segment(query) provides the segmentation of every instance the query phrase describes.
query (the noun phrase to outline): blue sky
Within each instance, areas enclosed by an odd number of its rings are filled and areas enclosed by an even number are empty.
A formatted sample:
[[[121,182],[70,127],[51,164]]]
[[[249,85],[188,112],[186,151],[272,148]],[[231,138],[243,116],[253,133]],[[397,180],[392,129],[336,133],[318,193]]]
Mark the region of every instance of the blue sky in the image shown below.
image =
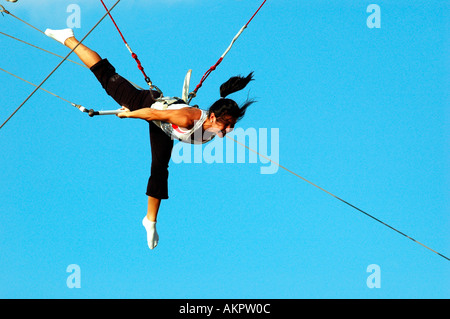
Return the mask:
[[[149,251],[141,221],[146,211],[145,190],[151,163],[147,123],[136,120],[121,120],[114,116],[91,118],[45,92],[37,92],[0,131],[0,274],[0,298],[450,298],[449,262],[279,168],[275,174],[261,174],[262,163],[170,163],[170,199],[163,202],[158,220],[159,246]],[[279,129],[279,163],[448,257],[449,255],[449,98],[448,94],[449,70],[448,3],[440,1],[268,1],[217,70],[208,78],[194,102],[206,110],[219,96],[219,85],[231,76],[255,71],[255,81],[245,90],[232,96],[240,103],[248,96],[258,99],[238,126],[245,128]],[[225,48],[262,2],[258,1],[122,1],[112,12],[127,40],[139,57],[151,79],[168,95],[179,95],[186,70],[193,69],[192,89]],[[81,39],[105,12],[99,1],[43,1],[19,0],[16,4],[0,1],[9,11],[41,29],[66,27],[68,4],[78,4],[81,9],[81,28],[74,31]],[[95,109],[117,108],[89,71],[66,61],[42,87],[71,101]],[[60,59],[0,35],[1,67],[37,84],[59,63]],[[142,86],[146,84],[110,20],[105,19],[84,42],[114,63],[119,73]],[[65,56],[69,50],[9,16],[0,17],[0,31]],[[1,71],[0,120],[4,121],[34,89]],[[368,29],[366,8],[373,2],[381,7],[381,28]],[[81,266],[81,288],[68,289],[66,266],[73,264]],[[377,264],[381,271],[381,288],[367,288],[368,265]]]

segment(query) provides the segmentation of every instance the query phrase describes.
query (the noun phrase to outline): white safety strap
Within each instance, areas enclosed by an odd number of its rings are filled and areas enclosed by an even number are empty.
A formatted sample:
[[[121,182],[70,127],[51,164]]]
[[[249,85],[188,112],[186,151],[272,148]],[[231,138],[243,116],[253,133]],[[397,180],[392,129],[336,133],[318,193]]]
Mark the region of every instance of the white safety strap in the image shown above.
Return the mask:
[[[189,98],[189,91],[190,81],[192,70],[188,70],[188,71],[185,77],[183,87],[182,94],[182,98],[185,103],[187,103]]]

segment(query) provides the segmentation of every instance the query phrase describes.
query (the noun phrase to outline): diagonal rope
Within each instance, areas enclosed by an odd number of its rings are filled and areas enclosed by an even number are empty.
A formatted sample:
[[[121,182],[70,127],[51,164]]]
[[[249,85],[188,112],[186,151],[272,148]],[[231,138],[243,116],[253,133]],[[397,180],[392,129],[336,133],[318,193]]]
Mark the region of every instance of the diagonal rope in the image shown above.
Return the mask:
[[[150,88],[150,92],[153,98],[153,89],[154,89],[159,92],[161,97],[163,96],[163,92],[155,85],[152,82],[150,78],[146,73],[143,66],[136,53],[132,50],[130,46],[127,42],[116,22],[105,4],[103,0],[100,0],[100,1],[107,12],[114,25],[119,33],[126,47],[130,53],[133,59],[136,61],[138,69],[140,70],[144,77],[146,82]]]
[[[444,255],[436,251],[422,243],[393,227],[370,214],[366,212],[346,201],[330,192],[310,181],[289,169],[274,161],[267,157],[252,149],[246,145],[231,137],[227,136],[226,137],[240,145],[244,146],[246,148],[250,151],[262,157],[286,171],[295,176],[299,178],[322,191],[344,203],[369,217],[385,226],[394,231],[409,239],[445,259],[450,262],[450,259]]]
[[[91,117],[99,115],[116,115],[121,112],[123,112],[123,110],[122,109],[110,110],[104,110],[96,111],[92,109],[88,109],[85,107],[79,104],[74,103],[48,90],[41,87],[39,89],[53,96],[62,100],[63,101],[68,103],[77,108],[82,112],[87,113]],[[0,71],[2,71],[10,75],[15,77],[20,80],[25,82],[35,87],[37,87],[37,85],[10,72],[0,67]]]
[[[0,71],[2,71],[18,79],[35,87],[37,87],[37,85],[29,81],[14,74],[2,68],[0,68]],[[46,89],[41,87],[39,87],[39,89],[64,101],[72,105],[76,105],[75,104],[68,100]]]
[[[23,43],[27,45],[35,48],[47,53],[58,57],[63,59],[64,57],[62,56],[47,50],[40,47],[32,44],[20,39],[5,33],[0,31],[0,35],[1,34],[17,41]],[[67,59],[68,62],[74,63],[85,68],[87,68],[86,66],[80,63],[70,59]]]
[[[39,89],[53,74],[67,59],[74,51],[91,33],[115,7],[121,0],[118,0],[103,16],[91,29],[79,42],[64,58],[50,73],[32,92],[7,119],[3,123],[0,127],[0,129],[4,127],[9,120],[18,112],[21,108]]]
[[[222,55],[213,66],[210,67],[206,72],[201,79],[199,83],[196,87],[189,95],[189,99],[188,104],[195,97],[198,91],[203,85],[203,84],[209,76],[222,62],[225,57],[231,49],[236,41],[248,26],[253,19],[261,9],[263,7],[267,0],[264,0],[257,10],[250,19],[240,30],[236,35],[231,42],[231,43]]]
[[[5,13],[11,16],[16,19],[32,28],[41,33],[45,35],[45,33],[39,29],[25,21],[11,13],[11,12],[7,10],[2,6],[0,4],[0,13]]]
[[[40,50],[49,54],[53,55],[62,59],[64,59],[64,57],[60,55],[30,43],[0,31],[0,35],[1,34],[17,41],[25,44]],[[86,65],[70,59],[66,59],[66,61],[76,64],[84,68],[89,69]],[[129,81],[132,85],[139,89],[143,90],[143,88],[136,84],[130,81]]]

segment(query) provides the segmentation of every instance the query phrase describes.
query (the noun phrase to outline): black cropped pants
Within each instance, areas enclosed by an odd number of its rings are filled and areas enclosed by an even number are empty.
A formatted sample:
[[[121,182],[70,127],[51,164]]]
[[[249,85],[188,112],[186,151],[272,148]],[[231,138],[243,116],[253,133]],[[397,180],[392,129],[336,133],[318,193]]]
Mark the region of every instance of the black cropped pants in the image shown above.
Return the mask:
[[[91,67],[91,70],[107,93],[120,105],[126,107],[132,111],[151,106],[155,101],[153,97],[158,97],[159,93],[154,91],[152,96],[150,90],[140,90],[134,87],[129,81],[117,74],[115,69],[105,58]],[[168,199],[168,168],[173,146],[173,139],[167,135],[157,126],[153,122],[149,121],[149,129],[151,152],[151,168],[150,177],[148,181],[146,195],[160,199]]]

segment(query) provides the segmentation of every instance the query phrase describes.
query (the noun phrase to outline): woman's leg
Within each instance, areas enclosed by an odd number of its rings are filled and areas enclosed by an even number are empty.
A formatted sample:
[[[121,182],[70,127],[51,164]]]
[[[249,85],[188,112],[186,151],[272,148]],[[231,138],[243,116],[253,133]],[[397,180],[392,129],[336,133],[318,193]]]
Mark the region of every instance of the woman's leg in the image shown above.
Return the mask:
[[[151,164],[151,174],[148,182],[146,195],[150,197],[161,200],[162,199],[168,199],[168,181],[169,173],[168,169],[174,142],[174,141],[155,124],[153,122],[149,122],[151,154],[152,161]],[[158,205],[150,205],[150,207],[158,208]],[[149,214],[151,218],[152,212],[150,209]],[[150,202],[156,202],[151,200],[150,200]]]
[[[69,37],[71,38],[66,39],[64,43],[64,45],[71,49],[71,50],[75,48],[74,52],[87,67],[90,68],[102,60],[98,53],[85,46],[84,44],[80,44],[78,40],[74,37]]]
[[[146,107],[150,107],[155,101],[152,96],[158,96],[156,92],[152,94],[148,91],[144,91],[138,90],[125,79],[116,73],[114,68],[107,60],[103,60],[98,53],[92,50],[79,42],[73,35],[73,31],[69,29],[61,30],[53,30],[47,29],[46,34],[73,50],[81,60],[95,75],[107,93],[119,104],[126,107],[132,111]],[[155,248],[158,243],[159,239],[156,229],[156,221],[161,201],[168,198],[168,165],[170,158],[173,145],[173,140],[169,137],[159,128],[154,123],[150,122],[150,133],[152,156],[152,161],[151,176],[149,180],[147,189],[148,201],[147,215],[144,217],[143,224],[147,231],[147,235],[148,245],[150,249]]]
[[[161,203],[161,199],[156,198],[151,196],[148,196],[148,201],[147,214],[146,216],[149,221],[151,221],[156,222],[159,209]]]
[[[107,59],[102,59],[99,54],[78,41],[75,37],[72,29],[54,30],[48,28],[45,32],[46,35],[63,44],[73,51],[94,74],[108,95],[110,95],[119,105],[127,108],[132,111],[142,108],[149,107],[155,102],[153,95],[147,90],[140,90],[136,88],[128,81],[118,74],[113,66],[109,63]]]
[[[158,244],[159,238],[156,228],[156,222],[158,213],[162,199],[168,199],[168,168],[173,146],[173,140],[158,127],[153,122],[149,122],[149,126],[152,158],[151,169],[151,175],[148,182],[147,191],[148,201],[147,214],[143,220],[143,224],[147,232],[147,240],[149,248],[152,249]]]
[[[95,52],[85,46],[78,41],[74,36],[73,30],[68,28],[69,29],[65,29],[57,30],[47,29],[45,32],[46,35],[61,43],[66,46],[72,50],[75,48],[74,51],[77,55],[88,68],[90,68],[101,60],[100,56]]]

